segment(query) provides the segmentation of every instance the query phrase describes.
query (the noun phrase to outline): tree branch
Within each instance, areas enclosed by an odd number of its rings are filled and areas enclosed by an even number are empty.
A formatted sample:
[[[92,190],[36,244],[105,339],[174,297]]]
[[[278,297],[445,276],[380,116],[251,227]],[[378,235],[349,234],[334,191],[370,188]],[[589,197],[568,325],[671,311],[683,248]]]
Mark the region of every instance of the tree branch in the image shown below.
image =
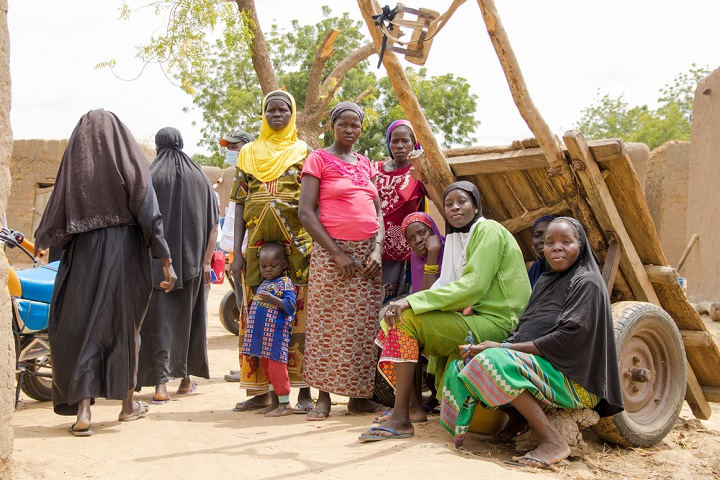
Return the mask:
[[[254,0],[235,0],[241,11],[245,13],[250,21],[248,27],[253,34],[252,45],[252,63],[257,75],[262,90],[264,95],[280,88],[279,82],[273,68],[269,53],[267,49],[266,42],[259,23]]]
[[[353,51],[335,67],[322,84],[321,91],[319,98],[318,112],[324,112],[333,97],[341,84],[346,74],[359,63],[368,58],[372,54],[376,53],[374,44],[371,42]]]
[[[326,35],[319,48],[313,61],[309,75],[306,93],[305,106],[305,111],[309,112],[313,112],[317,109],[320,91],[320,86],[322,71],[328,61],[334,52],[334,43],[340,31],[333,27]]]

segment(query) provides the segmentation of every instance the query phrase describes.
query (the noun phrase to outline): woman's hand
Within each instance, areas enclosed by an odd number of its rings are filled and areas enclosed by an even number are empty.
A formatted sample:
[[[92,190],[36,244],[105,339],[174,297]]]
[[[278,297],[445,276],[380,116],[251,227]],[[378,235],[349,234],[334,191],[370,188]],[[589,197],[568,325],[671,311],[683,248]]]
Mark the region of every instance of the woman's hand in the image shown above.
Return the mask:
[[[177,278],[176,274],[172,266],[172,259],[168,258],[161,259],[163,271],[164,277],[165,275],[165,280],[160,283],[160,287],[167,293],[168,293],[174,288]]]
[[[427,238],[425,242],[425,246],[428,252],[428,258],[431,254],[435,254],[435,258],[437,259],[437,255],[440,251],[442,247],[442,243],[437,235],[432,235]]]
[[[483,351],[489,348],[501,348],[501,344],[497,342],[489,341],[485,341],[481,343],[476,345],[470,345],[468,344],[459,346],[463,360],[468,360],[468,358],[472,358]]]
[[[385,312],[384,319],[390,329],[397,328],[395,327],[401,325],[402,321],[402,311],[411,307],[409,303],[406,298],[404,298],[391,302],[388,306]]]
[[[341,250],[332,253],[333,259],[340,273],[340,279],[344,281],[348,280],[354,276],[356,272],[360,270],[361,268],[353,259]]]
[[[211,270],[212,270],[211,266],[211,262],[204,262],[203,270],[204,274],[205,284],[206,286],[210,284],[211,284],[212,279],[211,278]]]
[[[232,274],[234,279],[238,284],[242,284],[242,282],[238,282],[245,273],[246,266],[245,257],[241,254],[235,254],[233,260],[230,266],[230,270]]]
[[[374,278],[379,275],[380,275],[382,266],[382,245],[376,242],[374,245],[375,247],[373,251],[370,255],[362,270],[361,269],[361,274],[368,278]]]

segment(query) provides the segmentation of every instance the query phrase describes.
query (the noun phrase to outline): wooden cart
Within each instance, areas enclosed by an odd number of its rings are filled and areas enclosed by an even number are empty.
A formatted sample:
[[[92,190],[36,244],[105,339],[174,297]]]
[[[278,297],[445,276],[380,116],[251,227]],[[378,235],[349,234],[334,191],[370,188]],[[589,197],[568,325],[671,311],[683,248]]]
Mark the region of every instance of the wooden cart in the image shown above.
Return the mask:
[[[708,401],[720,401],[720,352],[700,317],[687,301],[675,271],[665,258],[639,182],[622,141],[616,139],[587,142],[580,131],[567,131],[561,142],[550,131],[531,101],[520,70],[492,0],[478,0],[487,29],[507,78],[514,100],[536,138],[506,147],[480,147],[441,151],[405,76],[397,55],[385,50],[383,62],[400,102],[413,125],[424,152],[412,159],[417,174],[423,181],[436,205],[441,205],[439,193],[454,180],[469,180],[478,187],[482,196],[484,215],[500,222],[513,233],[528,259],[532,259],[531,226],[536,218],[549,214],[573,216],[582,222],[611,294],[625,411],[613,417],[603,419],[593,428],[604,439],[624,446],[649,446],[660,441],[673,427],[685,399],[697,418],[706,419],[712,414]],[[381,12],[376,0],[357,0],[379,52],[383,35],[371,17]]]

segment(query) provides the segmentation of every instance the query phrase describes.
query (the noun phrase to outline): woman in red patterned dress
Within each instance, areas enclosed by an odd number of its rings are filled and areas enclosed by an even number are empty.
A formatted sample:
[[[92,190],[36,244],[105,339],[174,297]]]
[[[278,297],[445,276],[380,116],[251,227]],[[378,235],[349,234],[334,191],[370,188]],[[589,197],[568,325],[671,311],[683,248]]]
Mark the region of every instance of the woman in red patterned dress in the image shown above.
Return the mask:
[[[316,406],[307,416],[307,420],[324,420],[329,415],[331,407],[330,393],[351,397],[348,409],[355,412],[380,412],[384,408],[369,399],[373,394],[376,365],[374,338],[378,330],[381,287],[380,276],[384,230],[380,202],[375,184],[376,170],[368,159],[352,150],[361,133],[364,115],[362,108],[351,102],[339,102],[330,115],[335,141],[330,147],[312,152],[307,158],[303,167],[299,209],[300,220],[313,239],[308,286],[305,355],[303,379],[307,384],[320,390]]]
[[[384,251],[382,261],[382,282],[383,288],[382,297],[384,302],[396,296],[410,293],[409,268],[409,261],[412,251],[405,238],[402,228],[403,219],[408,215],[421,209],[426,190],[421,182],[411,177],[409,172],[411,165],[407,157],[411,151],[419,148],[410,122],[406,120],[396,120],[390,124],[386,136],[386,142],[390,158],[389,160],[378,162],[376,166],[378,173],[376,182],[382,207],[385,230]]]

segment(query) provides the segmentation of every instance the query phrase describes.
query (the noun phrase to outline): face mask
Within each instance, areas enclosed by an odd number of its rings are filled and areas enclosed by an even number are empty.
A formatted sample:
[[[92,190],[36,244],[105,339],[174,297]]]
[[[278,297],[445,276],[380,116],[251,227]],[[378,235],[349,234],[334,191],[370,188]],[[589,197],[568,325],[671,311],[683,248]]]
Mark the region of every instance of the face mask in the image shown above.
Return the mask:
[[[226,150],[225,159],[226,163],[230,165],[230,166],[234,166],[237,164],[239,153],[238,151],[231,150],[227,149],[229,150]]]

